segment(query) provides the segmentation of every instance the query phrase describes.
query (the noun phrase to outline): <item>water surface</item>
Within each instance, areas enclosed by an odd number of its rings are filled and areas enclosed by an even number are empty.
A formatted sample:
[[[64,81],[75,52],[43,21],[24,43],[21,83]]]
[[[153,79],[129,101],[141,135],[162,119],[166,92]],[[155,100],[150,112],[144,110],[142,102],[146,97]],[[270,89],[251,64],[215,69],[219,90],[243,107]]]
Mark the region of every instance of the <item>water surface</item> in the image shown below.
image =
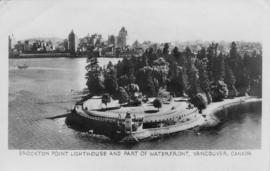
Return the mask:
[[[178,133],[174,135],[135,144],[124,144],[113,142],[105,137],[78,132],[67,127],[65,123],[65,118],[51,120],[45,118],[66,113],[68,109],[72,108],[74,104],[74,92],[82,90],[85,86],[85,79],[84,79],[86,60],[85,58],[74,59],[66,58],[45,58],[35,59],[9,59],[9,148],[12,149],[164,149],[162,150],[171,149],[256,149],[260,148],[261,140],[261,110],[241,111],[234,110],[229,113],[229,117],[225,118],[223,123],[217,127],[206,130],[200,130],[200,135],[195,131],[189,131]],[[114,64],[120,59],[99,58],[100,65],[105,65],[110,59]],[[17,65],[27,64],[29,68],[22,70],[17,69]]]

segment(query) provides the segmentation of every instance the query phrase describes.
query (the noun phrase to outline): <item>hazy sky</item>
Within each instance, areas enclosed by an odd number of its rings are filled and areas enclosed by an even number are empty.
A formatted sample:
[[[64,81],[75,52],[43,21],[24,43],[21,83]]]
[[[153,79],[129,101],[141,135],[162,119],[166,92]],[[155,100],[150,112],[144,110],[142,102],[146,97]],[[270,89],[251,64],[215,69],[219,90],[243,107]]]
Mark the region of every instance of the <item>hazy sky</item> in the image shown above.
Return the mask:
[[[263,1],[257,0],[205,0],[201,1],[191,0],[128,0],[94,0],[82,1],[74,0],[75,1],[61,0],[56,1],[50,0],[44,1],[24,0],[22,1],[9,1],[0,3],[0,26],[4,34],[12,34],[18,39],[22,39],[34,37],[53,37],[66,38],[72,28],[79,38],[80,37],[97,32],[102,34],[105,39],[110,34],[117,34],[121,27],[125,26],[128,32],[128,42],[132,42],[136,39],[140,41],[147,40],[161,42],[169,41],[202,40],[225,40],[229,41],[236,40],[261,41],[262,37],[263,14],[266,8]]]

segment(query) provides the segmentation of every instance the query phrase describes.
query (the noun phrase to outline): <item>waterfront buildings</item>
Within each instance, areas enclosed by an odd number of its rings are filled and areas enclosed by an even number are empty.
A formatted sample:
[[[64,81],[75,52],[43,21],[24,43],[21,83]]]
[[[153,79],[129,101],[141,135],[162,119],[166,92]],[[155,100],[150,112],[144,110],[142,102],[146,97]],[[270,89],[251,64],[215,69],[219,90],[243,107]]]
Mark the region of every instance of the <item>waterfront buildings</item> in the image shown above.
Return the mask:
[[[177,47],[179,51],[184,51],[188,46],[192,53],[195,53],[201,49],[209,46],[212,43],[208,41],[179,41],[163,43],[156,43],[148,41],[144,41],[141,43],[137,40],[130,45],[127,44],[128,30],[123,26],[119,31],[117,36],[112,34],[108,35],[107,39],[104,39],[101,34],[98,33],[90,34],[77,40],[76,34],[73,30],[69,33],[66,39],[61,39],[53,37],[49,38],[34,38],[16,41],[14,39],[13,35],[8,37],[8,47],[10,56],[15,57],[21,57],[25,55],[37,56],[42,54],[42,56],[54,56],[54,53],[58,53],[61,57],[61,53],[65,53],[65,56],[79,57],[80,56],[92,56],[101,57],[99,56],[114,57],[141,56],[147,49],[151,48],[155,52],[163,49],[166,43],[168,47],[168,54],[172,51],[174,47]],[[261,54],[261,47],[260,43],[256,42],[237,42],[239,48],[239,52],[242,57],[246,53],[252,54],[255,50],[257,54]],[[219,41],[218,52],[221,52],[225,54],[229,54],[230,42]]]

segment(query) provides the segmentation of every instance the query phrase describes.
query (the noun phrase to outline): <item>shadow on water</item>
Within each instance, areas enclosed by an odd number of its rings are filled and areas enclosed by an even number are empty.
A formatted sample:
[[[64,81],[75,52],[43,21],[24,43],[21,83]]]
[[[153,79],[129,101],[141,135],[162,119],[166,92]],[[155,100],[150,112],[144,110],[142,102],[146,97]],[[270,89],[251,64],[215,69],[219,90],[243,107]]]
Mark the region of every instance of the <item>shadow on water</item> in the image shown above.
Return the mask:
[[[218,111],[214,114],[217,119],[219,119],[221,124],[224,123],[226,123],[228,121],[232,121],[240,123],[243,123],[246,116],[246,114],[255,114],[261,116],[262,110],[262,105],[261,101],[257,101],[255,102],[251,102],[242,104],[234,105]]]
[[[224,128],[229,124],[233,124],[234,123],[239,124],[243,124],[246,120],[247,117],[252,118],[252,122],[257,122],[257,124],[261,124],[260,123],[262,111],[262,102],[260,101],[255,101],[257,102],[252,102],[241,104],[235,105],[219,110],[214,113],[214,117],[219,121],[217,125],[210,127],[205,127],[200,129],[201,132],[210,135],[217,135],[219,131],[220,131]]]
[[[89,126],[88,128],[86,120],[84,120],[81,118],[76,116],[76,114],[72,113],[70,115],[66,117],[65,122],[66,125],[70,128],[76,131],[81,132],[89,132]]]
[[[102,149],[115,149],[117,146],[117,149],[121,148],[122,149],[133,149],[136,145],[136,143],[124,143],[120,142],[117,138],[110,138],[107,136],[103,136],[105,135],[98,134],[92,130],[91,124],[93,124],[93,123],[86,119],[78,116],[77,114],[72,113],[66,117],[65,122],[65,123],[68,127],[76,132],[75,134],[75,138],[85,142],[88,143],[98,143],[100,147],[105,147]]]

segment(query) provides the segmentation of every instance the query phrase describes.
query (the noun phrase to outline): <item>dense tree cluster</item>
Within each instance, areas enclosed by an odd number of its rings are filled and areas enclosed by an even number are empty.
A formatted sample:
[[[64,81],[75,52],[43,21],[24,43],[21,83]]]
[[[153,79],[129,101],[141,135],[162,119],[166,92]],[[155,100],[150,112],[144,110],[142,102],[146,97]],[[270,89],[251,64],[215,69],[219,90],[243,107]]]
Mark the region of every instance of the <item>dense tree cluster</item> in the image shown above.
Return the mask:
[[[141,57],[137,57],[125,58],[116,65],[108,64],[108,66],[102,69],[98,64],[96,58],[89,58],[88,61],[86,78],[89,91],[94,94],[108,93],[114,97],[121,99],[121,102],[127,102],[129,95],[128,85],[137,85],[142,93],[148,97],[157,97],[160,89],[165,89],[175,96],[187,96],[194,98],[202,99],[198,94],[203,93],[207,99],[207,103],[214,101],[219,101],[225,98],[246,95],[250,95],[261,96],[262,54],[255,51],[251,53],[248,51],[243,55],[239,54],[236,42],[232,42],[228,53],[226,54],[219,51],[219,46],[216,42],[211,44],[207,47],[203,47],[198,52],[192,52],[188,46],[184,51],[179,51],[177,47],[170,50],[169,45],[165,44],[163,49],[148,48]]]
[[[97,58],[88,58],[87,61],[88,65],[87,63],[86,70],[87,70],[86,77],[87,81],[86,84],[91,95],[92,94],[99,94],[103,92],[104,90],[104,81],[102,72],[102,68],[98,65],[98,61]]]

